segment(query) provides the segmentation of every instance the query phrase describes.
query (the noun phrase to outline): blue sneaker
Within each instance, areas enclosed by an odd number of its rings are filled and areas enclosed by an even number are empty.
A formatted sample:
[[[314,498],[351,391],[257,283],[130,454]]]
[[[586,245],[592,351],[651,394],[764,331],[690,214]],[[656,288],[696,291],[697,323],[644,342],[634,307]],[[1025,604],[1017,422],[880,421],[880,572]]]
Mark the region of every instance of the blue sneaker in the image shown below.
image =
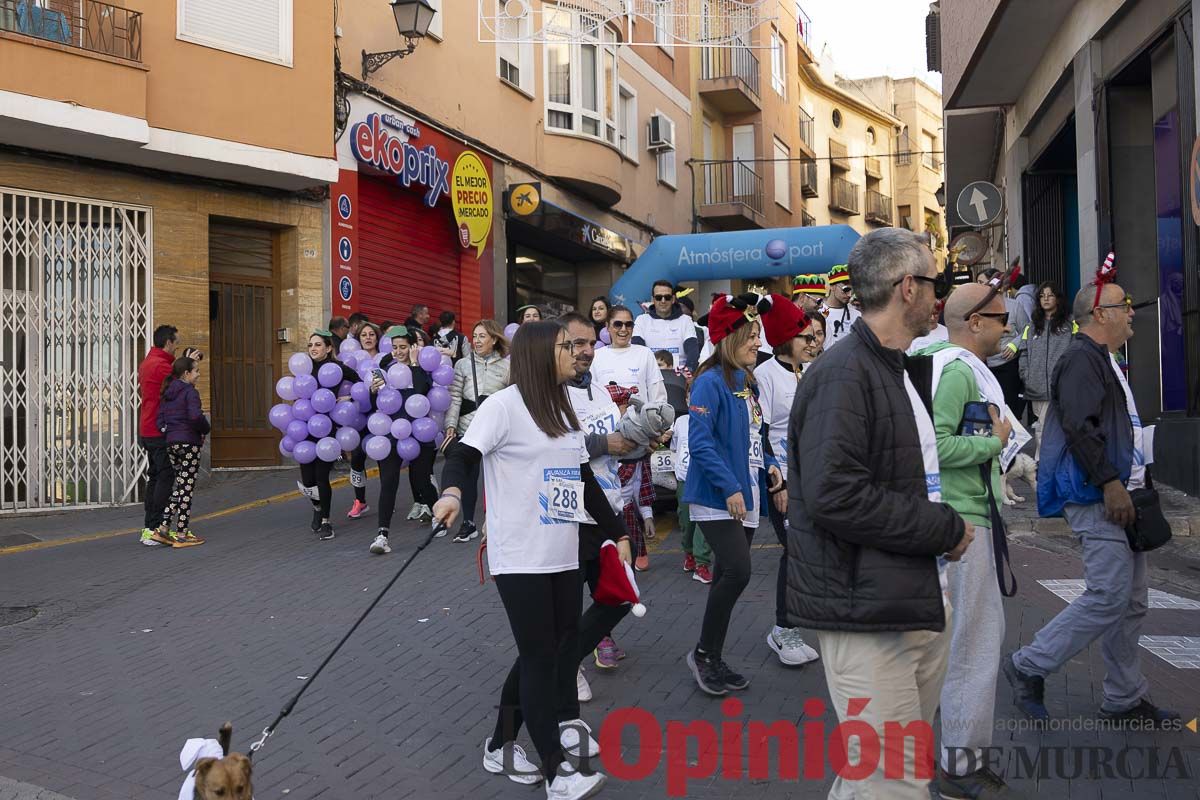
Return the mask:
[[[1049,719],[1049,713],[1044,704],[1044,679],[1039,676],[1028,675],[1019,671],[1013,660],[1013,653],[1009,653],[1004,656],[1003,669],[1006,678],[1014,691],[1013,704],[1027,717],[1032,720],[1042,722]]]

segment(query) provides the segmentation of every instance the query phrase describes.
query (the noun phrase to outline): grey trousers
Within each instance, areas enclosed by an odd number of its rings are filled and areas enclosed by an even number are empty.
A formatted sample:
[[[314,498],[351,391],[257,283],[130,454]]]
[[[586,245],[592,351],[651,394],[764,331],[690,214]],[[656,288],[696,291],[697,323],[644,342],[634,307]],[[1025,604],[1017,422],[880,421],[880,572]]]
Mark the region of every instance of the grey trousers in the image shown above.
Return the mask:
[[[1123,530],[1105,518],[1103,504],[1087,505],[1068,505],[1065,509],[1067,520],[1082,543],[1086,591],[1038,632],[1033,642],[1013,654],[1014,665],[1023,673],[1045,677],[1059,670],[1062,665],[1097,639],[1102,639],[1102,654],[1106,669],[1103,685],[1103,710],[1111,712],[1125,711],[1135,706],[1148,690],[1148,682],[1141,670],[1138,640],[1148,608],[1148,587],[1145,553],[1132,553]]]
[[[941,765],[949,774],[966,775],[984,766],[981,749],[991,745],[994,719],[994,700],[1005,631],[1005,621],[1002,596],[997,582],[991,530],[977,525],[972,542],[961,561],[948,564],[949,596],[954,609],[948,665],[941,694]]]

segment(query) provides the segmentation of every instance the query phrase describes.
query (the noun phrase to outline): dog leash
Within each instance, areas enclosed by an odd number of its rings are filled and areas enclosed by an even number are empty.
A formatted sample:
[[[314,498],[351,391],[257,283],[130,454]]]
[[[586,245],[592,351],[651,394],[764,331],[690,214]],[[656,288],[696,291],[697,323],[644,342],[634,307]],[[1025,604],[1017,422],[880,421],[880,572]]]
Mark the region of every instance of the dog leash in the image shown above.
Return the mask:
[[[343,646],[396,582],[420,552],[428,546],[439,532],[448,530],[444,524],[438,523],[432,529],[424,541],[418,544],[417,548],[404,562],[396,574],[387,584],[338,643],[297,693],[283,708],[278,715],[262,732],[260,739],[251,745],[248,759],[252,760],[254,756],[265,744],[267,739],[274,734],[279,723],[289,715],[299,700]]]

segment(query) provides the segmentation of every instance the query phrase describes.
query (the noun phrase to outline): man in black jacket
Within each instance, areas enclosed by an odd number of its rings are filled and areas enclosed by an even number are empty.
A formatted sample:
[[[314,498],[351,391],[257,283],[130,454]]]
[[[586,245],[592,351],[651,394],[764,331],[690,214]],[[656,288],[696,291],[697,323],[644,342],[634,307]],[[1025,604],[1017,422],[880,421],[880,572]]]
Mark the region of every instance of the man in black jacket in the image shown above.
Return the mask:
[[[928,333],[936,295],[944,293],[931,251],[918,235],[891,227],[873,232],[859,240],[848,258],[852,281],[863,303],[863,316],[840,345],[815,362],[801,381],[790,416],[789,461],[799,468],[789,485],[787,618],[789,625],[817,629],[829,691],[840,720],[854,717],[874,727],[886,749],[901,746],[894,731],[885,742],[884,723],[932,725],[945,671],[950,636],[938,556],[957,561],[973,539],[973,526],[940,500],[940,481],[932,413],[932,364],[930,358],[905,358],[912,339]],[[864,779],[876,797],[926,799],[933,761],[917,765],[906,755],[903,777],[884,776],[885,759],[881,755],[876,771]],[[838,776],[829,798],[855,797],[855,783]],[[849,763],[859,764],[859,740],[850,740]]]

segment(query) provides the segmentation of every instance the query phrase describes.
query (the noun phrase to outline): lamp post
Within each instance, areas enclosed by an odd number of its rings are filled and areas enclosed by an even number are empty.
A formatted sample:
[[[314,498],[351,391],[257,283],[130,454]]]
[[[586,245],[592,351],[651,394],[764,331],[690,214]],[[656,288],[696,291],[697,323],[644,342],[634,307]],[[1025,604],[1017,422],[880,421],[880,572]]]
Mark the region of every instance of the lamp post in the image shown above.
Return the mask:
[[[362,77],[364,81],[374,72],[393,59],[406,57],[415,51],[418,41],[426,36],[436,11],[428,0],[391,0],[391,6],[398,32],[406,40],[407,46],[396,50],[373,53],[362,51]]]

